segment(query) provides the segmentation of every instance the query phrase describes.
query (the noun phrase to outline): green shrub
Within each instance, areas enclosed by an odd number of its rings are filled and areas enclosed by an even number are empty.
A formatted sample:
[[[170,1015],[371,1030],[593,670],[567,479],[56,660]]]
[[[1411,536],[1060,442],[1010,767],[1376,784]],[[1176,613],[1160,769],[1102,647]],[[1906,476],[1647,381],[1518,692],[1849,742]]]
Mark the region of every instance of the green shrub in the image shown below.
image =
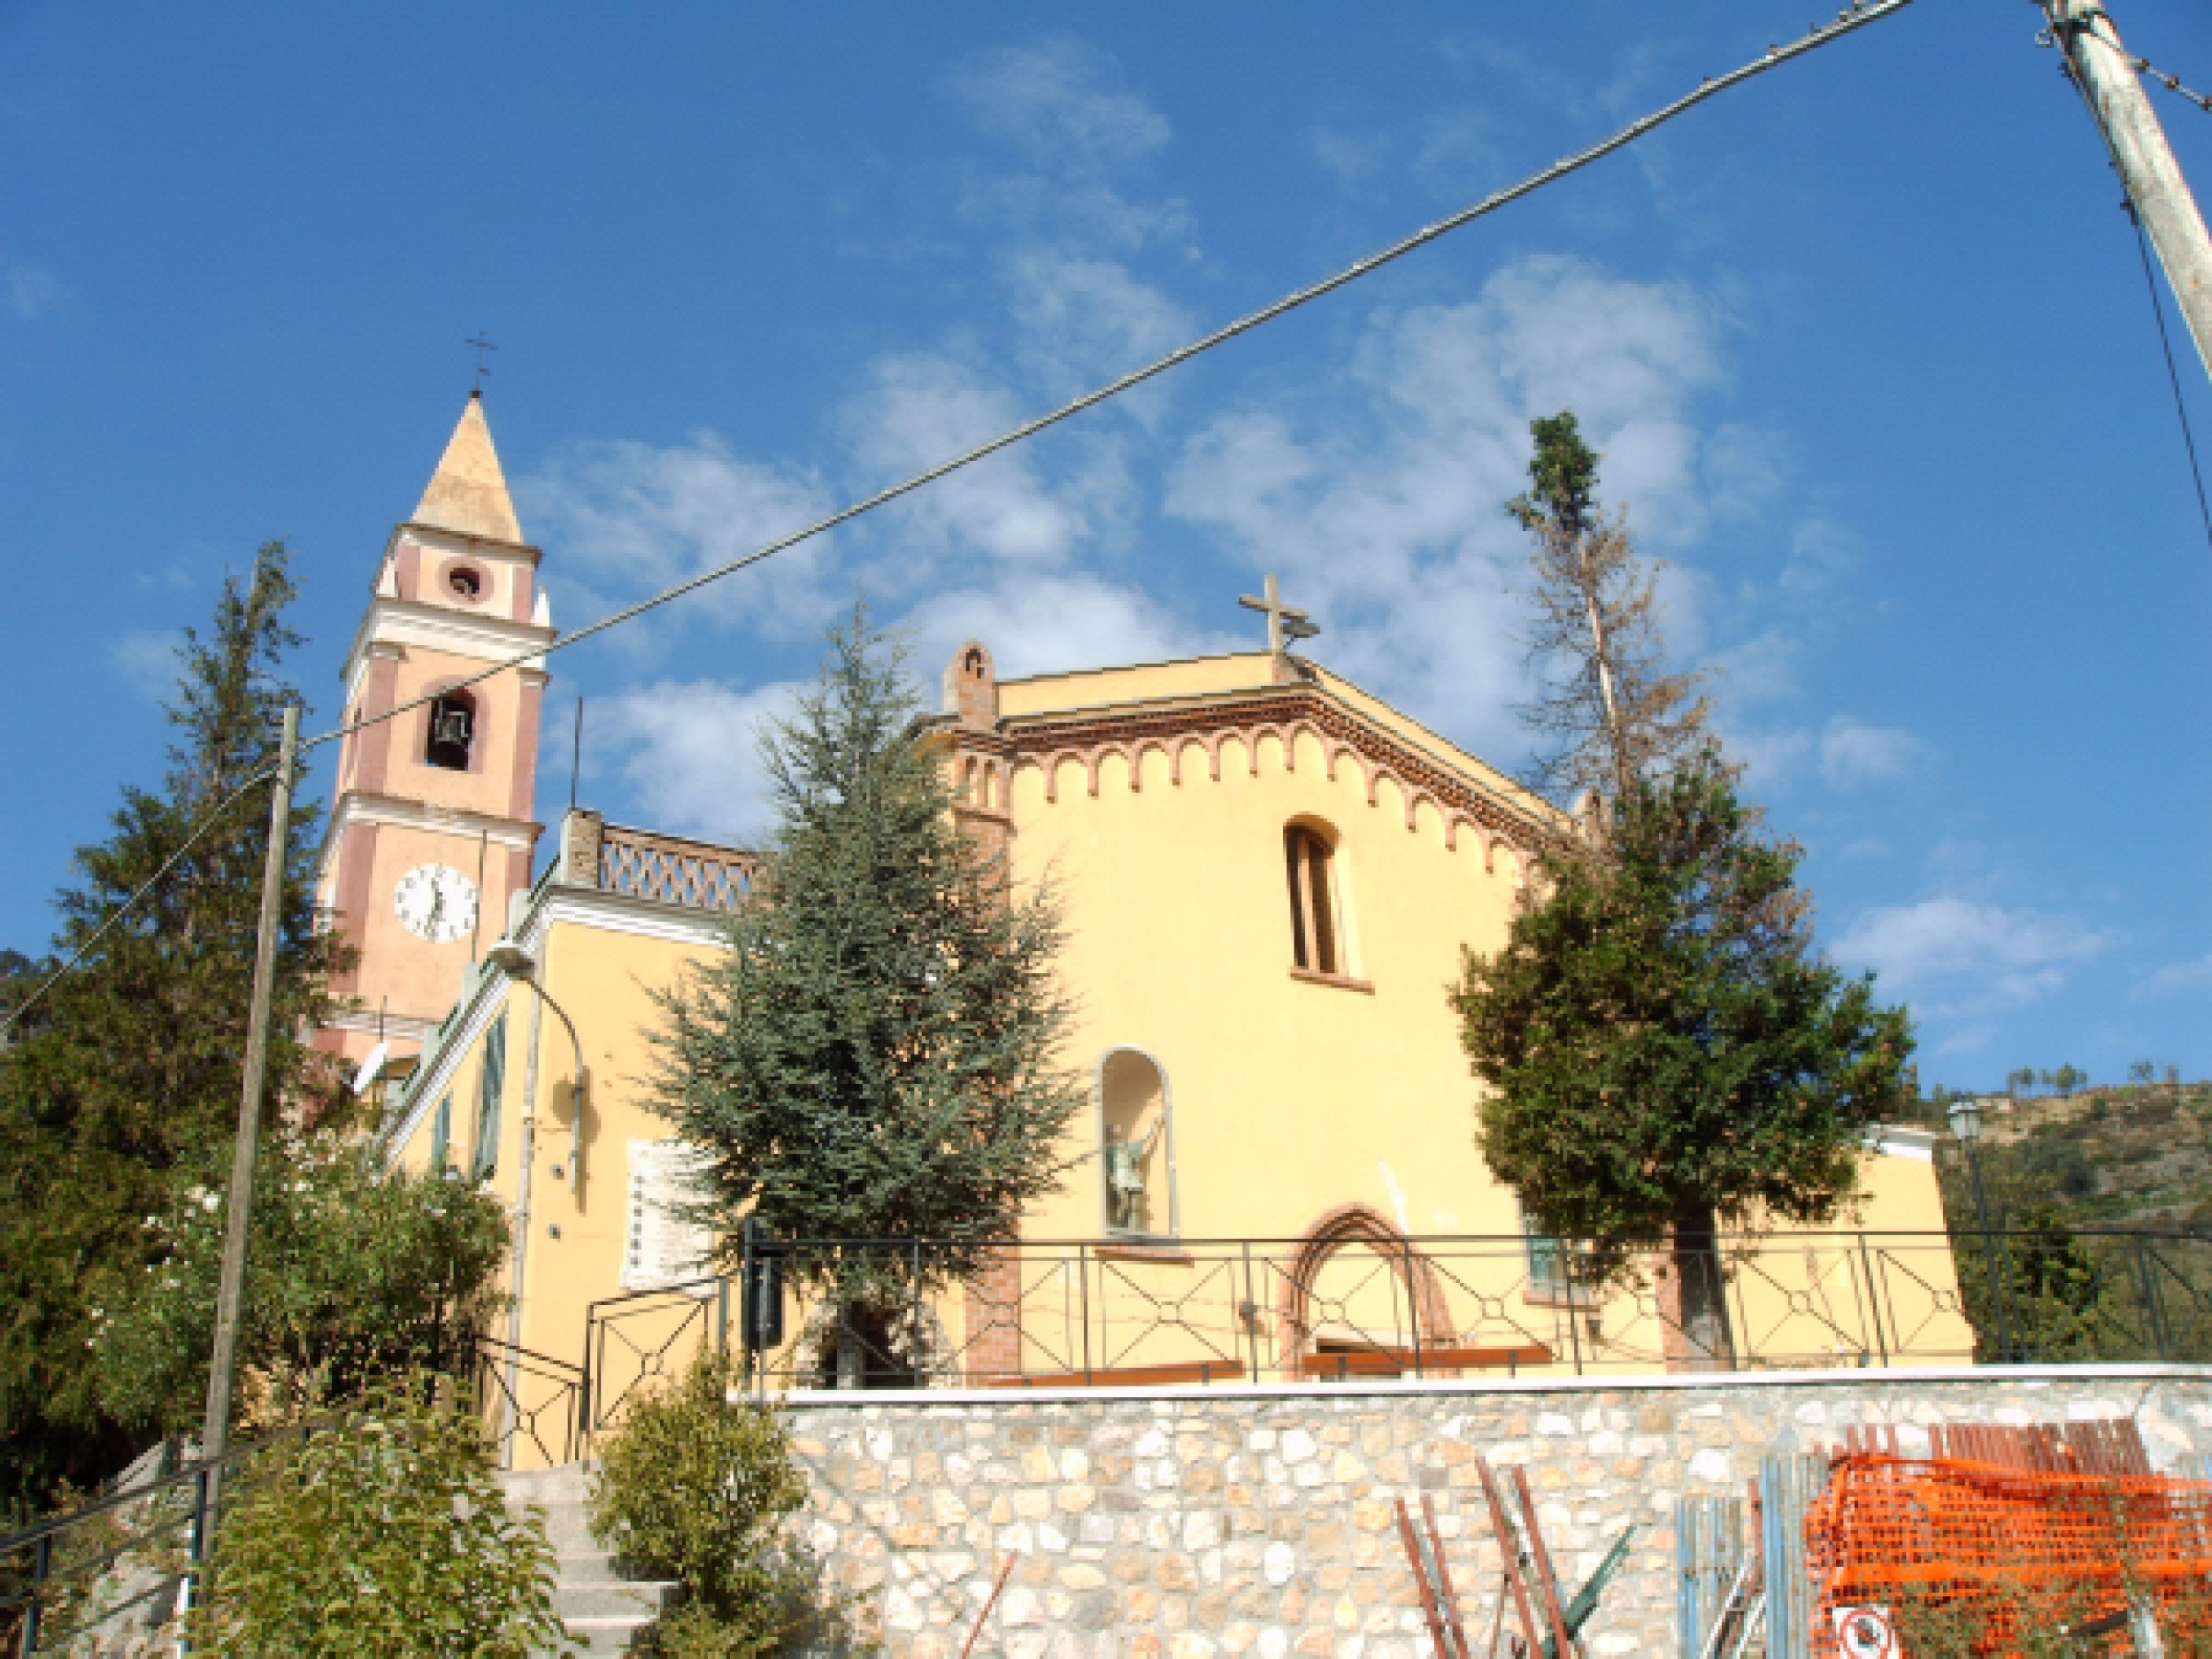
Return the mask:
[[[681,1581],[687,1604],[657,1631],[659,1649],[675,1659],[741,1659],[770,1653],[813,1617],[808,1601],[812,1576],[784,1535],[784,1520],[803,1503],[807,1487],[793,1464],[787,1426],[776,1409],[743,1397],[731,1357],[703,1350],[682,1378],[634,1403],[608,1446],[589,1505],[593,1532],[629,1571]]]
[[[289,1436],[249,1463],[227,1492],[208,1599],[190,1619],[193,1650],[232,1659],[316,1659],[373,1654],[393,1659],[527,1659],[533,1653],[572,1651],[550,1608],[556,1563],[539,1514],[511,1517],[495,1478],[493,1451],[472,1413],[422,1404],[417,1389],[378,1385],[332,1427],[302,1441]]]
[[[509,1220],[495,1197],[455,1181],[387,1171],[372,1147],[334,1134],[271,1134],[256,1187],[238,1360],[248,1382],[241,1410],[250,1425],[296,1417],[320,1398],[349,1398],[368,1378],[438,1363],[455,1333],[484,1327],[497,1300],[495,1275],[507,1247]],[[204,1413],[226,1224],[219,1179],[204,1171],[206,1186],[179,1173],[169,1210],[142,1221],[143,1257],[104,1276],[90,1312],[103,1403],[120,1421],[165,1433],[194,1429]]]

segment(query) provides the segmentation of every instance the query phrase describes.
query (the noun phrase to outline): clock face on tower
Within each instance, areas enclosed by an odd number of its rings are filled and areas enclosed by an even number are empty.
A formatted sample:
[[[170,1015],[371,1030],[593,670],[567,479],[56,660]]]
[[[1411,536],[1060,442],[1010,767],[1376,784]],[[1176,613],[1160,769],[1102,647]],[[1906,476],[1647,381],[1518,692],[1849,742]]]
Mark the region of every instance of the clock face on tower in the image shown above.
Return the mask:
[[[414,933],[432,943],[448,942],[472,934],[477,922],[478,895],[474,884],[460,872],[444,864],[431,863],[414,866],[400,877],[394,888],[394,908],[400,921]]]

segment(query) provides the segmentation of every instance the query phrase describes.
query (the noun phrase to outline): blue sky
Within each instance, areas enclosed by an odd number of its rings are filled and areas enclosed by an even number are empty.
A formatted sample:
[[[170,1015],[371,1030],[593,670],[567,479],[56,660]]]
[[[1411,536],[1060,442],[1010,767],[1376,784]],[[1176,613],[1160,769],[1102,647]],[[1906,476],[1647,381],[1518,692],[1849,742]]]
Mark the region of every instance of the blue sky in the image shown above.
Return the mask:
[[[119,784],[158,776],[165,651],[263,539],[290,536],[306,586],[299,672],[323,718],[385,534],[411,508],[472,382],[467,334],[497,341],[487,407],[556,610],[572,626],[920,465],[1519,177],[1804,28],[1811,12],[1764,0],[1563,0],[1516,12],[1421,6],[649,8],[7,6],[0,21],[0,633],[14,716],[0,725],[0,943],[41,947],[73,846],[102,835]],[[926,672],[972,631],[1012,673],[1253,644],[1234,596],[1271,569],[1326,627],[1314,654],[1502,764],[1520,761],[1519,539],[1500,504],[1520,486],[1530,416],[1572,406],[1605,454],[1602,485],[1668,577],[1672,645],[1717,669],[1724,731],[1777,825],[1804,841],[1825,946],[1914,1007],[1928,1079],[1992,1087],[2019,1064],[2117,1076],[2137,1057],[2212,1072],[2208,639],[2212,572],[2133,241],[2100,148],[2021,0],[1928,1],[1707,106],[1627,153],[931,495],[557,661],[540,809],[565,801],[568,711],[588,696],[583,795],[620,819],[740,836],[759,821],[745,723],[781,698],[856,581],[912,628]],[[2115,11],[2131,45],[2200,88],[2212,83],[2212,14],[2190,0],[2131,0]],[[2212,190],[2212,119],[2162,94],[2157,106],[2200,194]],[[2212,396],[2182,339],[2185,395],[2212,453]]]

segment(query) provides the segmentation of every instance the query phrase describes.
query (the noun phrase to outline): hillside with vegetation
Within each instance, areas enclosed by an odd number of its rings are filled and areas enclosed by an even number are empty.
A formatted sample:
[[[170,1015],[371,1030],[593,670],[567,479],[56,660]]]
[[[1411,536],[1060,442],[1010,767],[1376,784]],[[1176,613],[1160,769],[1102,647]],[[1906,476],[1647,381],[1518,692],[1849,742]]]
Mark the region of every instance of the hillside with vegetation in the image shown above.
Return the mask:
[[[2183,1082],[2173,1070],[2139,1062],[2126,1084],[2093,1085],[2070,1066],[2053,1073],[2015,1072],[2006,1094],[1985,1097],[1978,1157],[1993,1222],[2085,1228],[2123,1227],[2212,1232],[2212,1081]],[[1970,1172],[1954,1143],[1939,1157],[1947,1208],[1954,1227],[1975,1225]],[[1924,1119],[1930,1127],[1944,1127],[1947,1101],[1940,1090],[1924,1103]],[[2048,1077],[2048,1092],[2032,1092]]]

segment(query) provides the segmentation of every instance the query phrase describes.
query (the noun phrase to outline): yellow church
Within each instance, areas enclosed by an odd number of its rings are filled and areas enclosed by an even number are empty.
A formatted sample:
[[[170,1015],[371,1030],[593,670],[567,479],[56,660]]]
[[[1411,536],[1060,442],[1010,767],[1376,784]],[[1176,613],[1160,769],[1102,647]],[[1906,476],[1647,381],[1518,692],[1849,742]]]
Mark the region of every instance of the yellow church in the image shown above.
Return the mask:
[[[1400,1377],[1648,1372],[1686,1363],[1663,1270],[1638,1289],[1595,1294],[1576,1283],[1572,1248],[1533,1234],[1475,1144],[1472,1081],[1446,997],[1463,951],[1499,946],[1541,849],[1577,826],[1484,761],[1290,648],[1316,631],[1268,582],[1263,647],[1249,652],[1001,680],[985,640],[954,653],[933,725],[967,831],[1004,849],[1018,886],[1052,877],[1068,929],[1060,970],[1079,1009],[1064,1062],[1091,1083],[1092,1109],[1073,1127],[1070,1176],[984,1274],[871,1334],[871,1382],[937,1387],[1225,1386]],[[485,1340],[485,1380],[511,1463],[556,1462],[704,1340],[756,1344],[761,1374],[780,1387],[827,1384],[834,1344],[763,1254],[750,1275],[716,1272],[707,1239],[665,1208],[684,1188],[687,1152],[645,1103],[653,994],[723,947],[722,918],[752,891],[749,853],[568,811],[534,879],[534,781],[542,669],[447,687],[557,638],[479,401],[472,399],[415,513],[391,534],[344,671],[348,710],[365,720],[417,698],[423,706],[346,739],[322,864],[321,900],[358,953],[347,1014],[318,1039],[386,1094],[384,1143],[394,1164],[485,1183],[512,1215],[507,1310]],[[1730,1310],[1741,1363],[1822,1366],[1970,1360],[1925,1132],[1893,1128],[1868,1138],[1863,1204],[1850,1233],[1775,1235],[1730,1253]]]

